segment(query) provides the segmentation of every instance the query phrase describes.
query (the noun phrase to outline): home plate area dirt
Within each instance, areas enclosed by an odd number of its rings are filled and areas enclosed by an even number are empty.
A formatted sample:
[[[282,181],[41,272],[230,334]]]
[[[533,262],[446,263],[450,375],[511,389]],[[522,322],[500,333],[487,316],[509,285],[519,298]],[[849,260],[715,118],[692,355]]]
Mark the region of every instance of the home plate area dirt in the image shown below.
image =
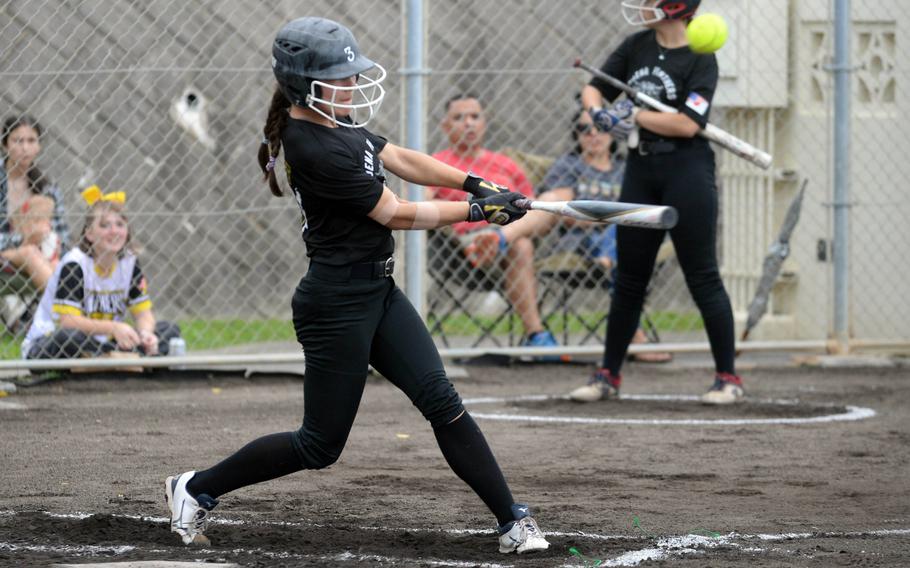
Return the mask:
[[[910,556],[910,374],[907,369],[759,369],[745,375],[748,398],[743,404],[721,408],[701,405],[696,398],[711,382],[704,372],[628,365],[620,400],[579,405],[563,395],[586,380],[587,368],[571,365],[526,365],[510,367],[470,367],[468,376],[453,381],[491,444],[517,501],[528,503],[552,546],[545,552],[524,556],[498,554],[493,517],[469,488],[452,474],[438,450],[431,429],[405,397],[381,377],[371,377],[345,452],[338,463],[325,470],[303,472],[224,495],[208,530],[211,546],[185,546],[168,528],[162,482],[168,474],[209,467],[257,436],[298,428],[302,415],[303,388],[301,378],[193,373],[159,373],[144,377],[109,375],[65,378],[17,390],[0,409],[0,566],[112,563],[147,567],[179,562],[232,563],[239,566],[428,566],[478,567],[633,566],[902,566]]]

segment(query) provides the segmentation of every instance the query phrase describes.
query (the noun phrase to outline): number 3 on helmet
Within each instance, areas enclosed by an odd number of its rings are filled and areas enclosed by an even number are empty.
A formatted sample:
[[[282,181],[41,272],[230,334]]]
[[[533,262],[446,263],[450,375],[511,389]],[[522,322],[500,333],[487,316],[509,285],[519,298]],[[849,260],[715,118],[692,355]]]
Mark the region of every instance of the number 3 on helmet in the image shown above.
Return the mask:
[[[682,20],[693,17],[700,4],[700,0],[623,0],[621,4],[623,16],[630,25],[643,25],[652,24],[664,20]]]
[[[272,49],[272,65],[274,74],[282,92],[293,104],[311,109],[340,126],[359,127],[366,125],[378,110],[385,93],[381,83],[386,78],[386,71],[379,65],[362,55],[351,31],[343,25],[328,19],[316,17],[305,17],[291,21],[281,28],[274,41]],[[331,85],[323,81],[345,79],[356,76],[356,83],[350,86]],[[349,110],[351,122],[339,121],[336,116],[337,109]],[[352,92],[351,101],[336,102],[340,93]],[[366,77],[365,72],[376,69],[372,77]],[[342,95],[342,101],[348,98]]]

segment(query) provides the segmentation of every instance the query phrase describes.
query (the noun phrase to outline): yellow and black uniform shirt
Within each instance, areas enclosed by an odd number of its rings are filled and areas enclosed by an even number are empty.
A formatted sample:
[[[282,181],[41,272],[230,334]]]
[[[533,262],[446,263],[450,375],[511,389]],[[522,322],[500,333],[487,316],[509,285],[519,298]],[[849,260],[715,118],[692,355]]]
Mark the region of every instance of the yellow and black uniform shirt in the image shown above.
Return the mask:
[[[44,291],[32,325],[23,343],[22,353],[27,353],[33,340],[55,331],[61,314],[79,315],[93,319],[124,321],[128,312],[134,314],[151,309],[152,304],[147,292],[146,280],[135,255],[128,253],[116,262],[110,271],[105,271],[96,265],[93,258],[78,248],[73,248],[62,258]],[[107,336],[96,336],[101,341],[108,340]]]

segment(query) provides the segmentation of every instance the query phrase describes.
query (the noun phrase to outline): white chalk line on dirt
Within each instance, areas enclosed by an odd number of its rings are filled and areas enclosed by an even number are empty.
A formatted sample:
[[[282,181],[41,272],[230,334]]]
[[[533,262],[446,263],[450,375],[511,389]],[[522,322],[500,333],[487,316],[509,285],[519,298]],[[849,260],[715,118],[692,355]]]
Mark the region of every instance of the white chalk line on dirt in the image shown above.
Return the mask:
[[[6,551],[15,552],[19,551],[38,552],[44,552],[58,554],[72,554],[78,556],[88,555],[92,556],[102,554],[111,554],[118,555],[137,550],[136,546],[125,545],[119,546],[78,545],[47,545],[17,544],[0,542],[0,551]]]
[[[556,531],[544,532],[545,536],[607,541],[616,540],[644,540],[657,539],[656,546],[626,552],[614,558],[602,560],[599,566],[636,566],[642,562],[661,560],[688,554],[703,554],[708,550],[724,546],[738,549],[745,553],[762,553],[765,549],[747,543],[751,541],[803,540],[813,538],[901,537],[910,536],[909,529],[885,529],[866,531],[834,531],[772,534],[765,533],[751,534],[731,533],[714,537],[689,534],[662,538],[644,535],[603,535],[579,531],[565,532]],[[277,559],[314,559],[341,562],[345,561],[416,564],[420,563],[437,566],[496,568],[513,568],[513,564],[506,564],[437,559],[395,557],[344,552],[332,555],[311,555],[255,549],[234,548],[229,551],[236,555],[260,555]],[[0,542],[0,550],[44,552],[91,555],[101,553],[122,554],[126,552],[142,551],[141,547],[131,546],[110,547],[57,545],[18,545]],[[360,526],[352,528],[359,530],[386,532],[465,534],[492,535],[492,529],[457,529]],[[282,521],[248,521],[237,519],[216,519],[211,520],[213,524],[270,526],[312,528],[332,528],[331,525]],[[169,522],[168,518],[116,514],[111,516],[162,524]],[[94,515],[82,512],[66,514],[42,512],[53,518],[85,519]],[[225,549],[192,549],[200,553],[225,554]],[[585,568],[585,564],[564,563],[560,568]],[[18,515],[16,511],[0,511],[0,516]],[[150,549],[146,553],[162,553],[168,550]]]
[[[7,401],[0,401],[0,410],[20,410],[27,409],[27,406],[20,403],[13,402]]]
[[[494,413],[470,413],[475,418],[505,421],[582,424],[681,425],[795,425],[864,420],[876,416],[875,410],[866,407],[846,406],[846,412],[828,415],[799,418],[708,419],[649,419],[627,418],[605,418],[527,415]],[[567,396],[557,395],[528,395],[513,397],[488,397],[468,399],[463,400],[465,405],[475,405],[530,401],[569,400]],[[699,401],[700,397],[689,395],[622,395],[620,399],[633,400],[685,401]],[[783,406],[795,406],[799,401],[779,399],[768,399],[755,402]]]
[[[367,562],[386,563],[392,565],[422,565],[461,568],[514,568],[513,564],[506,564],[439,559],[398,557],[372,554],[357,554],[346,552],[328,555],[306,554],[286,552],[277,552],[260,549],[233,548],[229,551],[236,556],[259,556],[279,560],[315,560],[335,562]],[[171,554],[173,550],[161,549],[144,549],[138,546],[46,545],[12,544],[0,542],[0,551],[63,554],[71,555],[76,557],[106,555],[120,555],[130,552],[142,552],[146,554]],[[223,556],[226,551],[217,549],[191,548],[194,553]],[[103,566],[110,566],[117,563],[105,562]],[[79,564],[89,567],[95,564]]]
[[[441,533],[458,536],[463,535],[488,535],[493,536],[496,532],[491,528],[476,529],[466,528],[395,528],[376,526],[356,526],[357,530],[384,532],[435,533]],[[298,528],[338,528],[338,526],[319,523],[305,522],[257,520],[253,521],[246,520],[214,517],[208,521],[213,525],[238,526],[250,525]],[[580,531],[564,532],[551,531],[545,534],[562,537],[580,537],[593,540],[643,540],[648,537],[638,535],[624,535],[618,534],[602,535]],[[164,524],[169,523],[170,519],[166,517],[120,514],[110,514],[111,517],[142,521],[157,524]],[[92,517],[96,514],[83,512],[67,513],[39,512],[51,518],[82,520]],[[0,511],[0,516],[20,514],[15,511]],[[352,527],[344,527],[347,531]]]
[[[764,548],[744,545],[737,541],[761,540],[765,541],[798,540],[812,538],[846,538],[867,537],[910,536],[910,529],[883,529],[885,530],[834,532],[767,534],[748,535],[733,533],[712,537],[689,535],[659,539],[656,547],[626,552],[617,557],[609,559],[591,559],[583,564],[564,563],[560,568],[588,568],[594,563],[598,566],[615,567],[636,566],[643,562],[666,560],[675,556],[702,554],[711,549],[722,547],[735,548],[745,553],[755,554],[765,552]]]

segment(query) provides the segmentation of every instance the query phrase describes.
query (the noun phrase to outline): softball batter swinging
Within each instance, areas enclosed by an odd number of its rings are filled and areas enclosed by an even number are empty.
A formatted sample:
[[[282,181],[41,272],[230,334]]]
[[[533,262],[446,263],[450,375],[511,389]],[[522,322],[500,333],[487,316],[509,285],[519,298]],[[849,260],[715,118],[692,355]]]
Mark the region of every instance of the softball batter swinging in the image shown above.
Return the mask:
[[[289,22],[279,31],[272,47],[272,67],[278,83],[269,110],[258,160],[273,194],[282,195],[275,171],[276,158],[283,147],[288,182],[302,212],[302,233],[311,265],[295,290],[292,302],[294,327],[306,355],[303,424],[298,430],[259,437],[212,468],[167,477],[165,488],[172,529],[187,543],[204,541],[208,515],[220,496],[236,489],[307,469],[322,469],[336,462],[344,447],[363,393],[369,364],[405,393],[433,427],[441,451],[453,471],[473,489],[498,520],[500,553],[546,550],[548,544],[526,506],[516,503],[486,440],[446,376],[440,356],[420,316],[393,281],[393,229],[413,230],[434,228],[466,220],[508,224],[525,213],[511,203],[524,196],[462,172],[427,155],[391,144],[364,128],[377,111],[384,95],[385,69],[362,55],[352,34],[346,27],[325,18],[306,17]],[[463,188],[475,196],[470,202],[406,202],[384,186],[384,168],[415,184]]]

